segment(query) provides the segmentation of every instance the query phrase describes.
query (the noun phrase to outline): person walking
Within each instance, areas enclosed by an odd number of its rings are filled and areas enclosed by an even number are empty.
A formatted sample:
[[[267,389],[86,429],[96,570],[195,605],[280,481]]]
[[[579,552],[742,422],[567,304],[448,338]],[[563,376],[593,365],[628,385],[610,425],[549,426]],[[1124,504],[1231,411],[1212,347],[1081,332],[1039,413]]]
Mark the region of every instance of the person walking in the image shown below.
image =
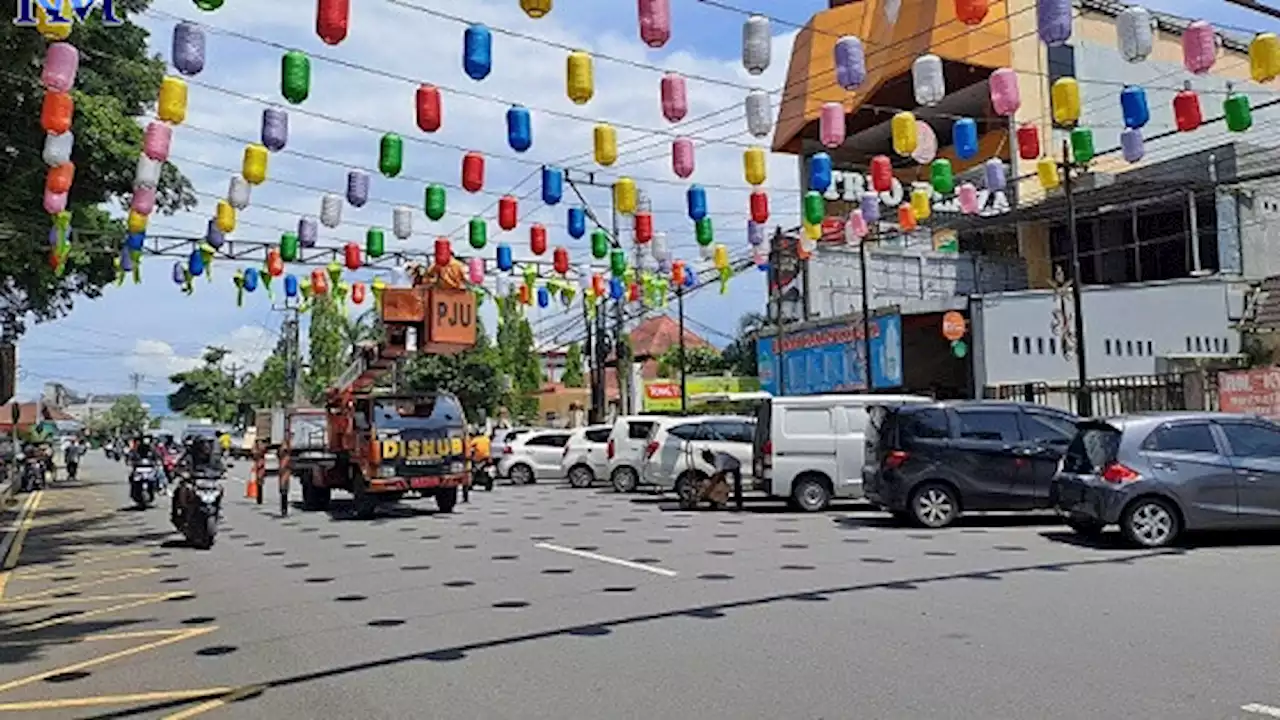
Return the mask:
[[[77,479],[78,469],[80,462],[86,451],[86,446],[80,438],[73,438],[64,451],[64,462],[66,469],[68,479],[74,481]]]

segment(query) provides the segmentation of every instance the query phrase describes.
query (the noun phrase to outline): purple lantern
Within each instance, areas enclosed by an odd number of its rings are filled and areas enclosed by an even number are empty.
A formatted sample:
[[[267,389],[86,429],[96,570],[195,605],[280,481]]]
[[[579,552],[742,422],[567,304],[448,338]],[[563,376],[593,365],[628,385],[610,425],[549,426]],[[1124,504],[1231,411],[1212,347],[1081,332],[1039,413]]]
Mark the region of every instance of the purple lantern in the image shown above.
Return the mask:
[[[215,219],[210,219],[208,222],[206,236],[206,242],[215,250],[219,249],[225,244],[225,234],[218,228]]]
[[[315,246],[317,241],[318,229],[315,218],[303,216],[299,219],[297,233],[301,247],[310,248]]]
[[[1144,140],[1140,129],[1134,128],[1126,128],[1121,134],[1121,144],[1122,154],[1126,162],[1135,163],[1141,160],[1145,154]]]
[[[998,159],[992,158],[987,161],[984,165],[984,173],[985,187],[991,191],[1002,191],[1006,186],[1006,173],[1004,164]]]
[[[1072,31],[1073,13],[1072,0],[1036,0],[1037,26],[1038,34],[1042,42],[1049,46],[1062,45],[1071,37]]]
[[[880,199],[878,194],[874,192],[864,193],[860,201],[860,210],[864,219],[869,225],[880,221]]]

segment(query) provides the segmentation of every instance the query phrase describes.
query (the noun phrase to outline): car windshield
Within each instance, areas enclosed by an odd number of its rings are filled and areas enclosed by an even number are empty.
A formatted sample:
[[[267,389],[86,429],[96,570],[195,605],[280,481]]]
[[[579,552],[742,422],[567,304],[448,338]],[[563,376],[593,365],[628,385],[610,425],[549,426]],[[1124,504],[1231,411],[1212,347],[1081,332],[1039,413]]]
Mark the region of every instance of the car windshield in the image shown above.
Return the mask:
[[[461,426],[465,421],[461,406],[454,396],[442,393],[435,396],[378,400],[373,406],[373,416],[375,427],[382,429],[431,428]]]

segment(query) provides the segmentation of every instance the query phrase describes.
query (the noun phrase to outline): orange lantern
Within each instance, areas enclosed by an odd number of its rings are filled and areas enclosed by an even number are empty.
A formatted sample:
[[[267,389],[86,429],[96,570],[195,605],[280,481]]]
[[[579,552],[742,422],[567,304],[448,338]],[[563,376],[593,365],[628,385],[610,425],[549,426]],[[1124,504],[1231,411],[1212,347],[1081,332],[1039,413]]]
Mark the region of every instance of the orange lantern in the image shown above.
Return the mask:
[[[438,237],[434,243],[434,261],[437,266],[442,268],[448,266],[452,260],[452,249],[450,239],[443,237]]]
[[[592,276],[592,288],[597,297],[604,297],[607,291],[607,286],[603,275],[599,273],[594,273]]]
[[[279,248],[272,248],[268,250],[266,263],[267,271],[271,277],[278,277],[284,273],[284,262]]]
[[[988,12],[989,4],[988,0],[955,0],[954,7],[956,18],[966,25],[976,25],[981,23],[985,18]]]
[[[546,227],[538,223],[534,223],[530,228],[530,248],[532,253],[536,256],[542,256],[546,252],[548,243]]]
[[[48,169],[46,180],[46,192],[54,194],[60,194],[69,192],[73,182],[75,167],[72,162],[67,162]]]
[[[897,213],[898,215],[898,223],[902,231],[909,232],[916,229],[917,225],[915,212],[909,204],[904,203],[898,207]]]
[[[361,248],[357,243],[349,242],[344,247],[344,256],[345,266],[350,270],[358,270],[362,265]]]
[[[329,290],[329,283],[327,274],[324,269],[317,268],[312,271],[311,276],[311,285],[313,294],[318,295],[327,295]]]
[[[366,298],[366,285],[362,282],[357,282],[352,285],[351,292],[351,298],[353,303],[357,305],[363,304]]]
[[[569,254],[566,248],[562,247],[557,247],[553,252],[553,260],[554,270],[561,275],[566,274],[569,270],[570,261]]]
[[[751,219],[758,224],[767,222],[769,218],[769,207],[768,196],[766,192],[759,190],[751,192],[749,200]]]
[[[802,244],[797,244],[796,248],[797,258],[803,261],[809,260],[812,256],[812,252]]]
[[[635,212],[634,219],[635,241],[640,244],[644,244],[651,241],[654,233],[653,226],[653,217],[650,212]]]
[[[526,284],[521,284],[519,288],[518,300],[522,304],[526,305],[531,304],[531,292],[530,287]]]
[[[507,231],[514,229],[517,223],[518,207],[516,197],[509,195],[505,195],[500,198],[498,205],[498,222],[501,229]]]
[[[683,287],[685,283],[685,263],[682,261],[675,261],[672,266],[672,281],[676,287]]]
[[[45,92],[40,116],[42,128],[48,133],[54,135],[60,135],[68,132],[71,128],[74,111],[74,102],[70,93]]]

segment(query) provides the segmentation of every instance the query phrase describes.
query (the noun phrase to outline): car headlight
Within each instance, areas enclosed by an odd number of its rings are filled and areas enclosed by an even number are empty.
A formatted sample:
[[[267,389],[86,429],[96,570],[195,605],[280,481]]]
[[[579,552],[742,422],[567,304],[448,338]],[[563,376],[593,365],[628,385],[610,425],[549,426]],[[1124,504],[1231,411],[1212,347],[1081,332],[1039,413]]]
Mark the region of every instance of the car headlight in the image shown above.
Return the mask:
[[[385,478],[394,477],[395,475],[395,468],[391,466],[384,466],[379,468],[379,472],[378,473],[379,477]]]
[[[465,467],[464,463],[460,462],[452,462],[449,467],[449,472],[452,474],[456,474],[461,473],[465,471]]]

